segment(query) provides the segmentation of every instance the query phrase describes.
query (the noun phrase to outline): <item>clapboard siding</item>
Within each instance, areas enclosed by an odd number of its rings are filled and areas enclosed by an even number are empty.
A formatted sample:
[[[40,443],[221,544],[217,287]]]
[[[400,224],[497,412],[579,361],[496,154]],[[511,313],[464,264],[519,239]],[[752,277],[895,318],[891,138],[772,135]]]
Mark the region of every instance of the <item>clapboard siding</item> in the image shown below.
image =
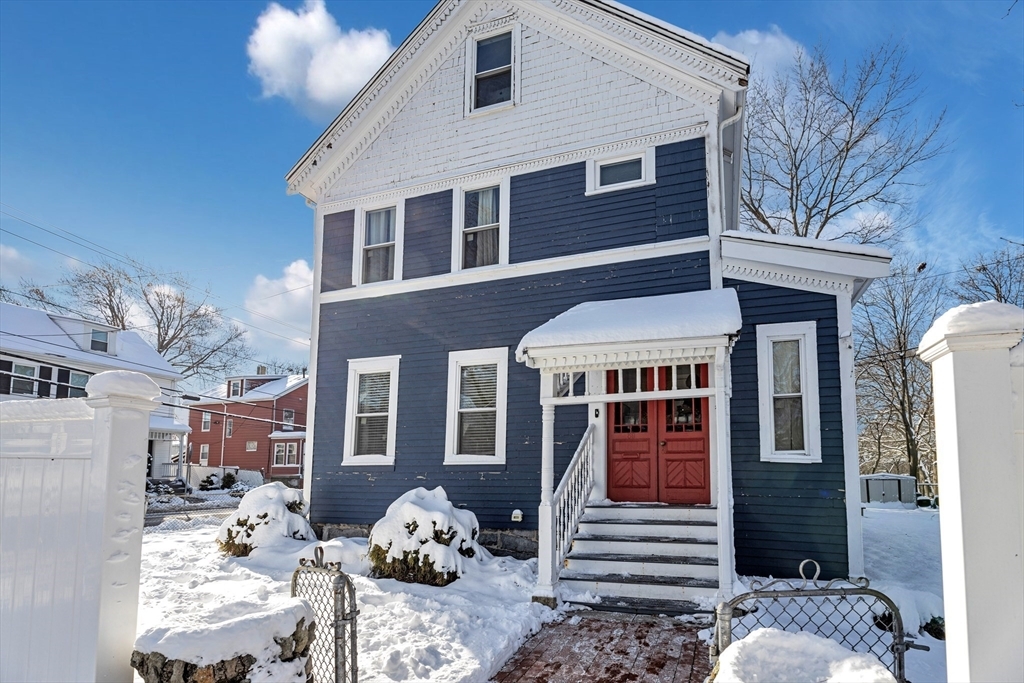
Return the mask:
[[[731,437],[734,495],[734,519],[737,573],[745,575],[795,576],[799,561],[808,558],[817,560],[828,577],[845,576],[848,572],[847,533],[836,297],[761,284],[726,280],[726,285],[737,289],[744,325],[731,357],[733,388],[731,407]],[[756,324],[816,321],[822,460],[820,464],[765,463],[760,461],[756,336]]]
[[[403,279],[409,279],[449,273],[451,268],[452,222],[452,190],[410,198],[405,201]]]
[[[576,254],[597,250],[645,244],[708,234],[706,174],[704,138],[661,146],[656,149],[656,184],[642,187],[586,196],[586,168],[583,162],[515,176],[510,179],[510,262],[515,263],[543,258]]]
[[[321,292],[352,287],[352,275],[354,210],[325,215],[323,221],[323,243],[321,267]]]
[[[322,523],[371,523],[380,518],[392,500],[411,488],[443,486],[452,501],[474,511],[483,527],[536,529],[540,487],[541,425],[538,372],[515,361],[514,350],[524,334],[574,305],[584,302],[700,290],[710,287],[707,252],[518,278],[321,305],[317,371],[316,427],[311,500],[311,521]],[[443,466],[449,351],[507,346],[508,350],[506,466]],[[348,359],[400,354],[395,467],[342,467]],[[586,406],[559,407],[556,412],[556,477],[560,477],[586,428]],[[510,522],[511,511],[518,508],[526,514],[523,524]]]

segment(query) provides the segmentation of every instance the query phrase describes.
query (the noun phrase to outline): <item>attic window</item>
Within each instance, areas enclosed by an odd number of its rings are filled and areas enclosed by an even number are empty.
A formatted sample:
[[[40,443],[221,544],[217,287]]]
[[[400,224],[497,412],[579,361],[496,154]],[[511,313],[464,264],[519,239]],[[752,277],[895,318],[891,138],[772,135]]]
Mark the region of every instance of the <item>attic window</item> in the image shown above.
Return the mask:
[[[229,397],[232,398],[241,396],[241,380],[233,380],[228,384],[230,384]]]
[[[465,114],[470,115],[479,112],[502,110],[518,100],[519,58],[519,26],[506,24],[500,31],[475,36],[467,41],[466,66],[466,81]]]
[[[108,332],[94,329],[91,334],[91,340],[90,347],[92,351],[96,351],[106,353],[108,352]]]

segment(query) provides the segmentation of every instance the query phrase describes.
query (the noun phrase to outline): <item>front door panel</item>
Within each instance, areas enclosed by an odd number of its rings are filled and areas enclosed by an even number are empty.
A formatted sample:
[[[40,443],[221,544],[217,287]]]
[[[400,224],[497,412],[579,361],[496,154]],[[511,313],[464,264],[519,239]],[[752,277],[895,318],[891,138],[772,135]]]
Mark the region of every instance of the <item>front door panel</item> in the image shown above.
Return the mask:
[[[659,421],[659,501],[676,504],[710,504],[710,474],[709,441],[706,434],[707,398],[693,399],[679,399],[656,402],[663,419]]]
[[[650,402],[635,401],[610,405],[608,445],[608,494],[610,499],[616,501],[653,502],[658,501],[658,483],[656,429],[651,420]]]

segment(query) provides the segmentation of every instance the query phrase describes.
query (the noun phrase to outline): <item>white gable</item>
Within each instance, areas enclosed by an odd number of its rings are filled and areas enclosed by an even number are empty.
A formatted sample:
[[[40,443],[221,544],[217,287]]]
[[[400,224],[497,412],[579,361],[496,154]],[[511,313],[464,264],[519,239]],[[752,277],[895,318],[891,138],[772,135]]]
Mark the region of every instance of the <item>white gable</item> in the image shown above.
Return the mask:
[[[640,78],[530,26],[522,25],[521,34],[519,101],[513,108],[469,117],[464,115],[466,49],[464,41],[359,157],[335,182],[321,201],[335,201],[496,167],[686,128],[708,122],[709,110]],[[680,135],[694,138],[703,129],[691,129]]]

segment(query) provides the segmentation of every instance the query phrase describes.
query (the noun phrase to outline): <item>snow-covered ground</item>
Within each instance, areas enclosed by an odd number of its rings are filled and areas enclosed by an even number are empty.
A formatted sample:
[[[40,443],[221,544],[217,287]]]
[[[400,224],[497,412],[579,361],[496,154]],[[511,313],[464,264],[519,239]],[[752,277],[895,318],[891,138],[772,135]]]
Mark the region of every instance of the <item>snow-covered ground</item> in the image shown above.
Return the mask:
[[[524,562],[508,558],[487,558],[465,562],[465,576],[442,588],[366,578],[368,566],[357,558],[366,545],[362,539],[328,541],[324,560],[343,562],[355,585],[359,610],[357,630],[360,680],[369,683],[411,680],[454,681],[486,681],[544,621],[556,618],[556,613],[530,600],[536,578],[536,561]],[[224,557],[215,545],[219,521],[183,531],[148,530],[144,537],[138,633],[168,624],[197,626],[281,607],[289,596],[291,575],[301,557],[311,557],[314,544],[289,540],[270,551],[256,550],[247,558]]]

